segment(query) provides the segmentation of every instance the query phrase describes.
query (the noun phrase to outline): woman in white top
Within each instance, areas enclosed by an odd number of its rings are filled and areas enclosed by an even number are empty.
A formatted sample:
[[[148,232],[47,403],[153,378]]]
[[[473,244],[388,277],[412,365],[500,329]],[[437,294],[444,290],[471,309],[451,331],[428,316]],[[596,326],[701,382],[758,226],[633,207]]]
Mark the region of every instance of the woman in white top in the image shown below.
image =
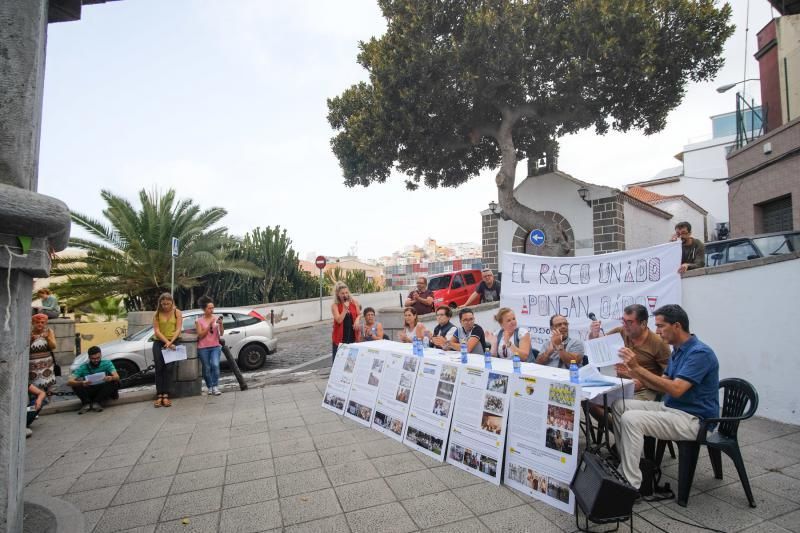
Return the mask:
[[[531,339],[529,331],[525,328],[518,328],[517,321],[514,312],[509,308],[500,308],[494,318],[500,324],[501,328],[496,334],[486,330],[485,336],[491,347],[491,353],[493,357],[508,358],[513,358],[514,355],[518,355],[523,362],[527,361],[531,350]]]
[[[418,316],[417,312],[414,308],[408,307],[404,309],[404,328],[400,331],[399,336],[400,342],[411,343],[414,336],[416,336],[421,339],[424,337],[425,330],[424,325],[418,321]]]

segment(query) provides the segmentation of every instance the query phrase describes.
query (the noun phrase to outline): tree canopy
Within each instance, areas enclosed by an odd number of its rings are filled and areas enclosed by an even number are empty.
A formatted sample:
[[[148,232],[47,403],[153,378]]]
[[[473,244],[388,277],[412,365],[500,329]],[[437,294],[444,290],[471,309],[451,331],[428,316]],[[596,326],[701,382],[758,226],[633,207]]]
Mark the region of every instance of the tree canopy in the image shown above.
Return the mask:
[[[592,126],[600,135],[612,129],[623,131],[639,128],[648,134],[664,129],[668,113],[682,101],[687,82],[712,79],[723,63],[722,47],[735,28],[729,24],[731,6],[716,7],[714,0],[400,0],[378,0],[387,24],[385,35],[360,43],[359,63],[368,71],[370,81],[356,84],[328,101],[328,121],[337,132],[331,142],[348,186],[384,183],[394,169],[406,175],[407,188],[459,186],[486,168],[499,169],[497,179],[499,203],[506,214],[525,229],[552,224],[513,198],[516,162],[557,152],[557,138]]]

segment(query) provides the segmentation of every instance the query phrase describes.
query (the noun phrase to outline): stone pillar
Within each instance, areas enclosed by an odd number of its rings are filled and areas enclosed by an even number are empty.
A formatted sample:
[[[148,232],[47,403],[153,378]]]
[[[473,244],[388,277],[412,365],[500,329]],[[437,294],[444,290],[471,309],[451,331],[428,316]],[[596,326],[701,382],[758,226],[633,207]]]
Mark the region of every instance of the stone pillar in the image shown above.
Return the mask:
[[[57,362],[62,368],[63,375],[66,375],[69,371],[69,367],[75,359],[75,321],[69,318],[55,318],[48,321],[49,328],[53,330],[56,340],[57,347],[54,351],[54,356]]]
[[[490,212],[484,212],[482,215],[482,268],[491,268],[494,272],[498,272],[498,217],[494,214]]]
[[[128,326],[127,327],[127,335],[132,335],[152,325],[153,323],[153,319],[154,311],[129,311],[127,317]]]
[[[0,533],[18,533],[22,531],[25,439],[24,431],[31,307],[32,278],[49,276],[50,253],[66,248],[70,224],[69,211],[64,203],[36,193],[43,89],[48,1],[44,0],[0,1],[0,282],[0,420]]]
[[[197,396],[201,394],[202,388],[202,381],[201,364],[197,354],[197,335],[191,334],[181,333],[181,340],[187,351],[187,360],[177,362],[175,374],[175,382],[172,388],[172,396],[176,397]]]
[[[624,203],[617,195],[596,200],[592,200],[594,241],[594,254],[601,254],[616,251],[625,250],[625,234]]]

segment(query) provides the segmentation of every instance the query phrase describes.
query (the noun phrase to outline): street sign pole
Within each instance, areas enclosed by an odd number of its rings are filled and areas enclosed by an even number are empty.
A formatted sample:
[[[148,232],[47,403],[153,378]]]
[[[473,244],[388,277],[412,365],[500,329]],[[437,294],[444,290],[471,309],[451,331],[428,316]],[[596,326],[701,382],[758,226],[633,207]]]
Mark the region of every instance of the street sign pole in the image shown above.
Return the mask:
[[[179,239],[173,237],[172,240],[171,263],[171,294],[174,300],[174,288],[175,266],[175,258],[178,254],[179,244]]]
[[[319,301],[320,307],[320,321],[324,320],[323,319],[323,305],[322,301],[323,295],[323,271],[327,263],[326,257],[319,255],[315,260],[315,264],[319,270],[320,274],[319,277],[320,297]]]

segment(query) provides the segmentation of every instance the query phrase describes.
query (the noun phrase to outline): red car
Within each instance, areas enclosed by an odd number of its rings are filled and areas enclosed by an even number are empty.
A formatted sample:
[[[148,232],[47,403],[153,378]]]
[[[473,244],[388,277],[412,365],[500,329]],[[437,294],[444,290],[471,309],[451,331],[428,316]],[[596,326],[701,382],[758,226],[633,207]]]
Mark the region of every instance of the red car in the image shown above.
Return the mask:
[[[428,289],[434,293],[434,307],[438,308],[443,305],[447,305],[452,308],[454,308],[464,305],[469,297],[475,290],[481,279],[481,271],[477,269],[471,269],[431,276],[428,280]]]

